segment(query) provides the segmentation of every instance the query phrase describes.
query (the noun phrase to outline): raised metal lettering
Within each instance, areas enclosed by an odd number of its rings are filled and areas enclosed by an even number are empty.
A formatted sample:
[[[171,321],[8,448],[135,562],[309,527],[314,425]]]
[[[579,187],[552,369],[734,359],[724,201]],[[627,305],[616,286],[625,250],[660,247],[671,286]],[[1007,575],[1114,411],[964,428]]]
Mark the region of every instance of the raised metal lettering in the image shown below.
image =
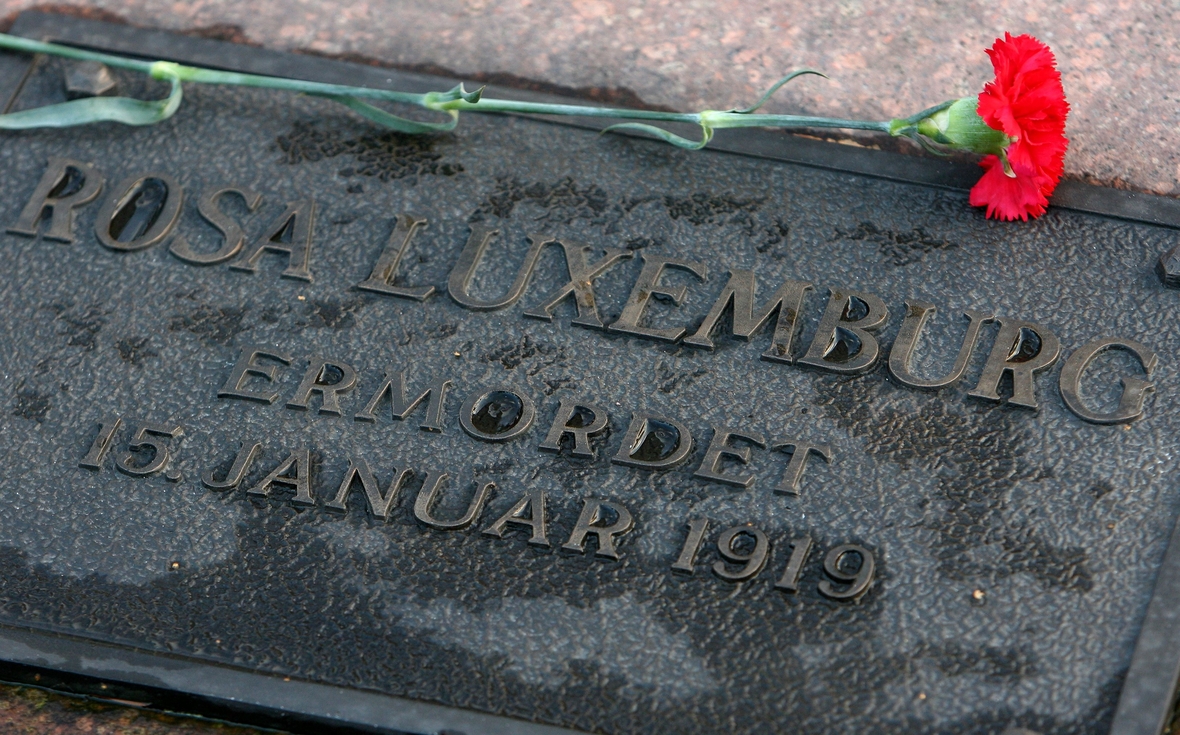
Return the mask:
[[[238,452],[235,457],[234,461],[223,480],[216,479],[212,469],[202,475],[201,482],[206,488],[217,491],[225,491],[234,489],[242,482],[254,461],[261,452],[262,444],[258,442],[249,442],[243,441]]]
[[[732,582],[738,582],[750,579],[759,573],[764,566],[769,555],[770,541],[764,532],[750,525],[743,525],[724,530],[719,536],[717,541],[718,551],[725,561],[716,561],[713,566],[713,572],[721,579]],[[753,546],[747,551],[741,551],[735,547],[742,536],[753,539]],[[730,571],[727,562],[743,565],[738,570]]]
[[[386,295],[423,301],[435,292],[435,286],[395,286],[394,281],[401,261],[418,230],[428,226],[428,220],[407,214],[397,216],[396,224],[368,278],[356,286],[357,289]]]
[[[815,453],[822,457],[827,463],[831,463],[832,455],[831,449],[828,445],[811,444],[794,440],[787,440],[774,443],[771,450],[776,450],[790,448],[792,452],[791,459],[779,484],[775,489],[776,493],[780,494],[799,495],[801,480],[810,454]]]
[[[674,467],[687,459],[693,448],[692,437],[687,427],[676,420],[658,417],[651,414],[636,412],[624,436],[618,451],[611,461],[616,464],[646,469],[665,470]]]
[[[167,467],[170,457],[168,445],[162,439],[178,438],[184,434],[183,429],[179,425],[144,423],[139,425],[133,434],[126,454],[116,459],[115,466],[122,473],[136,477],[144,477],[160,471]],[[134,464],[134,452],[151,451],[152,457],[143,465]]]
[[[897,381],[911,388],[935,390],[950,386],[958,382],[966,371],[975,347],[979,333],[983,325],[994,321],[993,314],[967,309],[963,314],[970,320],[952,370],[944,378],[930,380],[917,377],[910,370],[910,362],[916,344],[928,318],[936,313],[936,307],[929,303],[913,300],[906,302],[907,312],[890,352],[888,364],[891,373]]]
[[[1154,352],[1140,343],[1132,340],[1116,338],[1103,338],[1086,344],[1074,351],[1064,364],[1059,379],[1059,387],[1066,406],[1078,417],[1091,423],[1104,424],[1130,423],[1142,416],[1147,392],[1155,389],[1153,384],[1139,378],[1124,376],[1120,378],[1123,388],[1118,407],[1114,411],[1102,413],[1088,409],[1080,397],[1080,381],[1087,367],[1101,352],[1112,349],[1120,349],[1134,354],[1140,362],[1147,377],[1151,376],[1159,360]]]
[[[791,593],[797,592],[799,579],[801,575],[803,565],[813,546],[813,541],[810,536],[804,536],[790,541],[792,552],[782,575],[775,585],[776,588]]]
[[[569,280],[566,284],[548,296],[542,304],[524,312],[523,316],[551,321],[553,308],[573,295],[578,315],[572,320],[571,324],[600,329],[604,326],[597,308],[597,301],[593,288],[593,281],[618,263],[633,257],[633,252],[624,249],[604,247],[605,255],[592,265],[588,261],[587,254],[592,250],[592,246],[562,239],[559,243],[563,249]]]
[[[220,210],[217,202],[223,195],[236,194],[242,198],[249,212],[253,212],[261,205],[262,195],[249,189],[235,186],[227,186],[205,191],[198,201],[198,211],[202,218],[222,234],[222,245],[215,251],[207,253],[195,253],[184,234],[177,234],[168,251],[186,263],[203,266],[221,263],[231,259],[240,251],[245,242],[246,236],[241,226],[234,218]]]
[[[535,490],[524,496],[503,515],[481,533],[501,539],[508,525],[520,526],[530,529],[531,535],[528,544],[540,547],[549,547],[550,543],[547,537],[546,526],[546,497],[544,492],[540,490]]]
[[[51,210],[49,230],[44,235],[45,239],[69,243],[74,243],[74,210],[94,200],[101,192],[104,182],[103,176],[91,164],[60,157],[50,157],[46,170],[15,224],[6,229],[11,233],[35,238],[46,209]]]
[[[977,385],[968,395],[986,400],[1002,402],[997,390],[1005,371],[1012,375],[1013,393],[1007,404],[1033,409],[1037,408],[1034,381],[1035,373],[1045,370],[1052,366],[1058,358],[1060,350],[1059,340],[1052,332],[1035,323],[1001,318],[999,322],[1001,326]]]
[[[339,396],[352,390],[356,386],[358,375],[354,368],[341,361],[330,358],[312,357],[300,384],[286,405],[288,409],[307,410],[311,392],[317,392],[323,397],[319,413],[337,416],[341,415]],[[329,377],[336,379],[327,383]]]
[[[421,403],[428,400],[425,417],[420,427],[423,431],[442,432],[444,425],[442,413],[445,405],[446,392],[454,383],[449,379],[441,378],[432,383],[427,389],[412,399],[406,399],[405,371],[396,371],[391,368],[384,372],[383,381],[364,408],[354,416],[355,421],[376,422],[375,409],[386,394],[390,395],[392,419],[403,420]]]
[[[280,396],[278,392],[266,393],[255,390],[247,390],[243,385],[249,376],[261,377],[269,382],[274,382],[279,366],[259,364],[256,359],[263,358],[287,365],[291,363],[293,357],[262,347],[248,346],[242,348],[238,361],[226,382],[218,392],[218,398],[237,398],[271,404]]]
[[[756,280],[752,270],[733,269],[725,287],[695,334],[683,340],[684,344],[712,350],[714,345],[711,335],[727,310],[731,312],[733,334],[747,341],[777,312],[777,318],[771,345],[761,356],[762,360],[789,364],[793,362],[792,344],[799,327],[798,315],[807,292],[813,289],[812,283],[788,280],[771,296],[758,312],[754,311]]]
[[[135,251],[150,247],[166,239],[179,221],[184,195],[183,189],[176,180],[166,174],[152,173],[130,176],[117,185],[101,207],[96,217],[95,230],[99,242],[107,248],[118,251]]]
[[[694,474],[695,477],[749,489],[754,483],[755,479],[753,475],[730,475],[721,472],[719,466],[723,457],[728,457],[745,464],[749,463],[751,452],[749,447],[736,448],[729,444],[730,439],[736,438],[753,444],[761,448],[766,448],[766,439],[760,434],[752,432],[736,432],[724,427],[714,427],[714,435],[706,451],[701,464]]]
[[[108,416],[100,423],[99,430],[87,453],[79,463],[80,467],[93,470],[101,470],[105,458],[111,447],[114,435],[122,425],[122,419],[117,416]]]
[[[553,238],[531,234],[527,236],[530,243],[529,249],[512,285],[502,298],[485,300],[472,297],[468,292],[477,267],[492,239],[498,235],[499,231],[479,225],[472,225],[472,232],[448,280],[448,291],[451,297],[463,307],[478,311],[489,311],[504,308],[513,304],[523,295],[540,254],[545,245],[554,242]]]
[[[334,510],[347,511],[347,501],[354,485],[354,481],[359,480],[364,492],[369,511],[376,518],[386,520],[404,485],[413,474],[411,470],[393,468],[393,477],[385,493],[381,493],[377,481],[368,464],[364,458],[350,459],[350,465],[344,476],[334,499],[325,506]]]
[[[696,557],[703,542],[709,523],[707,518],[697,518],[687,522],[688,531],[679,556],[672,566],[673,571],[689,575],[694,574]]]
[[[871,370],[876,364],[880,351],[878,341],[869,333],[884,325],[889,317],[888,309],[881,299],[871,294],[844,289],[830,289],[830,298],[811,344],[805,356],[797,360],[799,364],[843,374],[860,374]]]
[[[569,539],[561,546],[563,550],[585,554],[586,535],[593,534],[597,540],[596,556],[617,560],[619,556],[615,546],[615,537],[627,533],[633,528],[634,522],[631,513],[619,504],[592,498],[584,500],[584,505]],[[615,517],[613,523],[608,520],[611,515]]]
[[[250,250],[228,266],[233,269],[252,273],[257,271],[259,261],[264,253],[269,252],[287,255],[287,266],[280,277],[309,282],[313,280],[309,268],[316,209],[316,202],[310,198],[289,203],[285,211],[276,218],[252,244]]]
[[[608,415],[605,410],[595,405],[571,399],[562,399],[551,427],[545,439],[537,448],[543,451],[559,453],[562,439],[567,436],[573,437],[573,445],[571,453],[575,457],[593,458],[595,454],[590,443],[590,438],[601,434],[608,426]]]
[[[855,600],[867,592],[873,581],[875,574],[875,561],[871,552],[863,546],[852,544],[843,544],[831,549],[824,558],[823,567],[825,573],[830,579],[821,580],[817,589],[823,596],[836,600]],[[860,562],[854,573],[843,570],[844,560],[851,555],[860,557]],[[837,589],[831,581],[849,585],[843,589]]]
[[[414,507],[415,517],[424,524],[440,530],[460,530],[468,527],[478,518],[491,493],[496,487],[495,482],[488,482],[478,487],[465,513],[459,518],[453,521],[444,521],[433,515],[433,508],[440,496],[442,486],[449,477],[447,473],[428,472],[416,499]]]
[[[684,270],[692,273],[703,281],[707,276],[707,267],[700,263],[675,259],[641,256],[644,264],[619,318],[607,330],[657,340],[674,342],[681,338],[687,330],[683,327],[657,328],[640,326],[639,323],[652,297],[657,295],[669,298],[675,306],[680,306],[687,292],[686,286],[669,287],[658,284],[665,268]]]
[[[513,439],[523,434],[530,428],[535,416],[535,406],[528,396],[510,388],[500,388],[492,390],[476,391],[469,396],[460,409],[460,423],[464,431],[474,438],[489,442],[501,442]]]
[[[246,494],[269,497],[275,484],[295,489],[295,494],[290,501],[295,505],[310,506],[315,504],[310,487],[310,451],[306,448],[301,448],[294,451],[258,484],[248,490]]]

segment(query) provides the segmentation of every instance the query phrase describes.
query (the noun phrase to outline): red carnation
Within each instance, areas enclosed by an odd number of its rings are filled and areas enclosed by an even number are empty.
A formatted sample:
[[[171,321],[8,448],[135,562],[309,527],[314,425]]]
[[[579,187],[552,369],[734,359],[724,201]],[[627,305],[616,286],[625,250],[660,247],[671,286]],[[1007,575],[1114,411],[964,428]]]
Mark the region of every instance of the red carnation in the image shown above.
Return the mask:
[[[987,155],[980,163],[986,172],[971,192],[970,205],[987,207],[987,216],[1010,220],[1041,216],[1064,170],[1064,157],[1068,144],[1064,131],[1069,108],[1052,52],[1046,45],[1029,35],[1012,36],[1007,33],[987,51],[991,58],[996,76],[978,97],[978,113],[988,126],[1005,134],[1011,141],[999,155]]]
[[[124,98],[83,99],[0,115],[0,130],[66,126],[109,120],[135,125],[148,124],[170,117],[181,101],[181,81],[258,86],[302,91],[340,102],[369,120],[403,133],[428,133],[453,129],[462,110],[624,118],[638,120],[696,123],[700,128],[700,140],[689,139],[649,123],[627,122],[609,126],[602,131],[638,130],[685,149],[703,149],[719,129],[773,126],[790,129],[835,128],[881,131],[897,137],[908,137],[933,152],[964,151],[982,155],[985,172],[970,192],[970,204],[987,207],[987,217],[1011,220],[1041,216],[1062,175],[1068,140],[1064,134],[1069,109],[1052,51],[1033,36],[1004,34],[988,51],[996,76],[978,96],[949,100],[907,117],[884,121],[865,121],[801,115],[755,114],[775,92],[796,77],[820,72],[800,68],[777,81],[751,106],[738,109],[680,113],[549,104],[483,97],[483,88],[467,93],[461,84],[449,91],[420,94],[242,75],[160,61],[150,65],[151,76],[173,81],[169,100],[152,103]],[[0,48],[100,61],[130,69],[143,69],[143,61],[101,55],[0,33]],[[428,123],[400,118],[361,100],[374,97],[450,114],[450,121]]]

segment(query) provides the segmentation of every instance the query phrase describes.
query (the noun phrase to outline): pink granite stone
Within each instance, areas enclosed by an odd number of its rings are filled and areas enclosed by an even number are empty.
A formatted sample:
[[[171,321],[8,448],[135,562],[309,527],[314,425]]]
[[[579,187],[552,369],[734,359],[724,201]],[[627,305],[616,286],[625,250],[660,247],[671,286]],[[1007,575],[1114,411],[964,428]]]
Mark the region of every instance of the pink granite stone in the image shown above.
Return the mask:
[[[648,104],[683,109],[724,108],[749,102],[784,72],[807,65],[829,73],[831,80],[812,77],[796,81],[769,104],[766,110],[879,119],[907,114],[946,99],[977,93],[992,71],[983,50],[1003,31],[1032,33],[1055,48],[1073,112],[1067,129],[1072,143],[1066,162],[1068,175],[1180,197],[1180,6],[1173,0],[1047,0],[1043,2],[914,0],[902,4],[885,0],[763,0],[575,0],[558,4],[523,0],[407,0],[396,2],[341,0],[274,0],[248,3],[219,0],[77,0],[73,8],[112,13],[138,25],[181,30],[236,25],[237,37],[277,49],[358,55],[389,64],[439,67],[462,75],[495,72],[572,88],[630,89]],[[33,0],[0,0],[5,14],[36,6]]]

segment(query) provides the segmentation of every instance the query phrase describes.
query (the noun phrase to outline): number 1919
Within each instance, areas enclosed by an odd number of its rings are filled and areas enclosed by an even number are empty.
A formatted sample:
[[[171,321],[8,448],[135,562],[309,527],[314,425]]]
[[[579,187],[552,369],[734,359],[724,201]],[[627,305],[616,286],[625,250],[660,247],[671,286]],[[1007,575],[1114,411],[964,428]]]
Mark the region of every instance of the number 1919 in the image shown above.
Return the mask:
[[[875,577],[875,558],[870,550],[858,544],[844,543],[829,549],[823,560],[824,579],[817,584],[819,593],[830,600],[856,601],[870,589]],[[716,543],[721,559],[712,565],[713,573],[723,580],[736,583],[754,578],[762,571],[770,557],[771,541],[763,531],[747,524],[724,529],[717,537]],[[781,576],[775,584],[775,588],[791,593],[797,592],[802,569],[814,545],[809,535],[790,540],[791,553]],[[672,566],[674,571],[692,575],[695,571],[697,554],[704,542],[709,522],[704,517],[688,521],[688,532],[679,556]]]

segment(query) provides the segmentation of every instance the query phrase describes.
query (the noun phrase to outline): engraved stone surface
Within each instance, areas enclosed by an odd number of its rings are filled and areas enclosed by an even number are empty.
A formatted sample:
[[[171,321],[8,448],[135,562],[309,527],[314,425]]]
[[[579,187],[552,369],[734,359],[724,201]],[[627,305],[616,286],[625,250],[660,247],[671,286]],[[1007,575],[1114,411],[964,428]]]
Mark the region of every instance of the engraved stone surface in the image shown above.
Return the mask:
[[[258,91],[191,87],[179,115],[149,129],[103,126],[5,136],[0,225],[14,226],[55,159],[90,165],[106,186],[73,210],[72,244],[38,236],[4,233],[0,388],[10,407],[1,415],[0,621],[210,663],[574,729],[601,732],[831,732],[996,733],[1013,726],[1045,733],[1106,732],[1180,501],[1177,295],[1152,272],[1175,232],[1056,208],[1032,223],[988,222],[957,192],[718,152],[696,153],[519,118],[466,116],[453,135],[414,138],[372,129],[329,101]],[[737,269],[756,276],[755,313],[788,281],[804,281],[796,335],[776,335],[773,322],[734,340],[727,315],[711,333],[712,351],[674,340],[697,330]],[[1132,340],[1159,356],[1152,373],[1126,348],[1101,351],[1086,370],[1080,399],[1101,415],[1122,409],[1123,379],[1150,381],[1139,421],[1108,426],[1081,420],[1063,401],[1057,383],[1069,354],[1103,336]],[[932,393],[891,378],[888,351],[917,302],[934,306],[905,370],[927,381],[952,372],[972,310],[989,317],[957,383]],[[1060,342],[1061,358],[1033,376],[1036,410],[976,398],[997,334],[1017,335],[995,352],[1020,374]],[[61,99],[63,63],[39,64],[14,109]],[[576,453],[573,432],[541,452],[563,400],[570,430],[583,430],[593,456]],[[874,368],[841,375],[822,364],[852,364],[876,340],[882,353]],[[593,289],[543,308],[578,268]],[[158,85],[117,73],[123,91],[158,96]],[[206,266],[172,254],[211,256],[241,239],[233,256]],[[468,280],[456,265],[476,247],[487,247]],[[63,180],[49,196],[80,196],[84,183]],[[838,328],[812,345],[825,317]],[[168,202],[184,188],[173,229]]]

